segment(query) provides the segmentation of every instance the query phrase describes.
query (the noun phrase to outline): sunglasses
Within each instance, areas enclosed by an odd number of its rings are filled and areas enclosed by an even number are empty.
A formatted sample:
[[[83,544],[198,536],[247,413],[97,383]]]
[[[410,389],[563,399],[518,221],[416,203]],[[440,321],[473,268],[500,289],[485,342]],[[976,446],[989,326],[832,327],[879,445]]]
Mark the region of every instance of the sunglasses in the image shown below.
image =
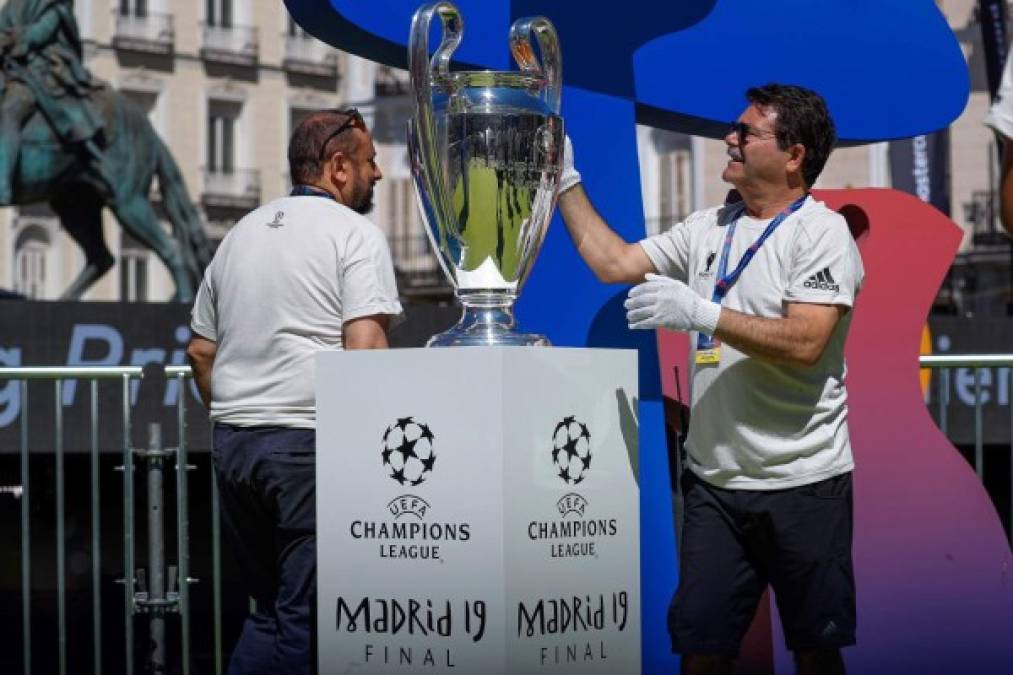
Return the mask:
[[[335,131],[330,134],[322,144],[318,160],[322,162],[325,158],[325,152],[328,145],[332,140],[345,130],[352,128],[365,128],[364,120],[359,112],[356,108],[350,108],[346,109],[335,109],[328,111],[348,117]]]
[[[746,138],[751,136],[758,139],[775,137],[776,133],[769,131],[757,130],[751,127],[748,123],[737,121],[730,124],[729,132],[734,132],[738,139],[740,145],[746,144]]]

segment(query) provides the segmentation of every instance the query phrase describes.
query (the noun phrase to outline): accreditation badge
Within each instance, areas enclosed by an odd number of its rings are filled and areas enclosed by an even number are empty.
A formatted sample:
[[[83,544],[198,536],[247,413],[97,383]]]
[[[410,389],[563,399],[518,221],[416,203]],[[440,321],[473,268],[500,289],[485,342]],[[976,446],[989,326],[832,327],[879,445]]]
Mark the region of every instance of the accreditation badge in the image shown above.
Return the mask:
[[[721,344],[715,337],[708,340],[706,345],[698,345],[695,355],[695,365],[717,365],[720,361]]]

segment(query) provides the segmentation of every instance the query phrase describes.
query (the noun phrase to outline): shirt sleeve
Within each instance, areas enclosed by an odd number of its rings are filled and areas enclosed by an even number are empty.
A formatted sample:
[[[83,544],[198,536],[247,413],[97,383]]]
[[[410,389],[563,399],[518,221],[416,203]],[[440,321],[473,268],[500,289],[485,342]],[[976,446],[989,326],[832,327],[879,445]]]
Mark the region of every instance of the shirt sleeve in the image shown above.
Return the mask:
[[[1006,138],[1013,138],[1013,58],[1007,58],[996,100],[990,108],[985,120],[985,124]]]
[[[785,296],[788,302],[803,302],[852,306],[863,282],[864,272],[858,250],[844,219],[840,214],[828,211],[815,217],[811,216],[799,224],[799,231],[794,243]]]
[[[404,321],[404,313],[399,301],[392,260],[386,239],[380,231],[370,223],[368,227],[356,228],[350,236],[341,272],[342,321],[347,322],[354,319],[378,314],[390,316],[390,328]]]
[[[191,316],[191,329],[195,334],[212,341],[217,341],[217,317],[216,298],[211,278],[212,268],[210,264],[206,270],[197,292]]]
[[[690,243],[690,228],[694,213],[687,220],[674,225],[669,231],[640,240],[640,245],[658,273],[687,283],[688,278]]]

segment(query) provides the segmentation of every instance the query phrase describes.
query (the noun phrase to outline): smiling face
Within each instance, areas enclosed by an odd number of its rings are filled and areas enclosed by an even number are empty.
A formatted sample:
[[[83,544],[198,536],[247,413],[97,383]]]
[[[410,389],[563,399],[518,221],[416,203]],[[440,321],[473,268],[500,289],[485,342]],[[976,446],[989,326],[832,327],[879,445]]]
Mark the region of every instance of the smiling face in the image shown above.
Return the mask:
[[[784,185],[788,172],[798,170],[791,151],[780,149],[776,138],[776,112],[752,103],[739,117],[724,139],[729,160],[722,173],[722,179],[730,183],[742,192],[753,192],[767,185],[776,186]]]

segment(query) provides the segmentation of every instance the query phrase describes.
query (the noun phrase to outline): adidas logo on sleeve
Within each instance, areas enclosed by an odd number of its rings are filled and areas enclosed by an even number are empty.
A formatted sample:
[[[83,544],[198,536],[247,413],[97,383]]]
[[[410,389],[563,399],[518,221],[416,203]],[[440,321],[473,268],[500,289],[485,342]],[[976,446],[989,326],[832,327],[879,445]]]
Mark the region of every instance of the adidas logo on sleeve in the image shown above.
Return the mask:
[[[839,284],[834,280],[828,266],[821,271],[809,277],[803,284],[805,288],[818,290],[838,292],[840,288]]]

